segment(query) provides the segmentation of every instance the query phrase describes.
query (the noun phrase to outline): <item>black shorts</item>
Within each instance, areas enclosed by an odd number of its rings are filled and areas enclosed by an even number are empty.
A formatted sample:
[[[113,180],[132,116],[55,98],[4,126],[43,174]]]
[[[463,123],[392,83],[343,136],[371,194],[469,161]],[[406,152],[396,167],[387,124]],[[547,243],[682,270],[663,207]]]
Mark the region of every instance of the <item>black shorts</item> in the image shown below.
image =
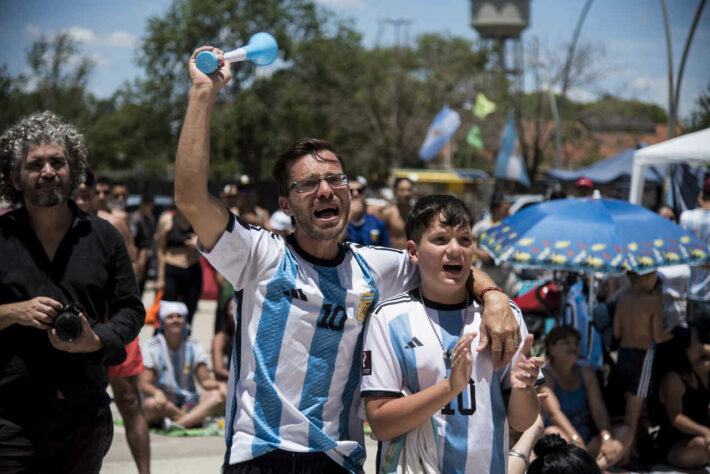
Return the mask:
[[[50,406],[36,412],[39,416],[31,420],[11,420],[0,416],[0,473],[66,473],[87,474],[99,472],[105,455],[109,450],[113,437],[113,423],[109,407],[98,411],[70,405],[62,402],[50,402]]]
[[[638,397],[644,398],[647,396],[650,385],[653,366],[654,352],[652,349],[647,350],[631,348],[620,348],[618,352],[618,358],[617,365],[620,385],[624,388],[624,391],[632,394]]]
[[[253,459],[232,465],[225,466],[223,470],[223,474],[330,474],[349,473],[349,471],[338,464],[324,453],[320,452],[297,453],[280,450],[276,450]]]

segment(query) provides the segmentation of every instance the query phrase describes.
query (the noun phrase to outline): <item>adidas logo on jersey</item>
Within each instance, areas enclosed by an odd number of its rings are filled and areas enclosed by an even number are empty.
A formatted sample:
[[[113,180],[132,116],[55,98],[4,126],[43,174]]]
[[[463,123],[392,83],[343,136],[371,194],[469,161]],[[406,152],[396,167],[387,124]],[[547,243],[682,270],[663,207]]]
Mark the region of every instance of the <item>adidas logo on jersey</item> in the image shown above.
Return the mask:
[[[408,343],[408,344],[404,346],[404,349],[413,349],[417,347],[423,347],[422,343],[417,337],[413,337]]]
[[[308,301],[306,296],[301,289],[290,289],[292,290],[284,291],[283,294],[288,297],[289,296],[293,298],[298,299],[305,301]]]

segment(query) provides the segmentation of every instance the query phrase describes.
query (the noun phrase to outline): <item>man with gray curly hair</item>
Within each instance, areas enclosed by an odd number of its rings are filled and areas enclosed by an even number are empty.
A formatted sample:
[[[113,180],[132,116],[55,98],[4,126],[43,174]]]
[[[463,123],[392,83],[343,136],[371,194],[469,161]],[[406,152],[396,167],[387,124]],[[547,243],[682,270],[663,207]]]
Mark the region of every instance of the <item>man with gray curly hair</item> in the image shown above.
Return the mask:
[[[51,112],[41,112],[26,117],[0,136],[0,197],[21,207],[0,217],[0,364],[0,472],[99,472],[103,457],[110,447],[113,431],[107,387],[107,366],[119,363],[127,357],[124,346],[136,337],[143,323],[144,313],[130,259],[120,233],[108,222],[81,211],[71,198],[83,179],[87,161],[83,137],[73,125],[63,122]]]

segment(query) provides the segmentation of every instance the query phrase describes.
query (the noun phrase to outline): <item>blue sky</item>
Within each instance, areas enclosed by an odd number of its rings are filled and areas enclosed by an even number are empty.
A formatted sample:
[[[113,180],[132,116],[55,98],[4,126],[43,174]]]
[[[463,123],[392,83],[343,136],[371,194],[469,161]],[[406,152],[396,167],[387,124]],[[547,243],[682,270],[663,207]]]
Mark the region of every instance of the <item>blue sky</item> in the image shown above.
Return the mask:
[[[25,72],[31,78],[31,72],[25,63],[26,51],[41,34],[68,30],[82,42],[82,49],[98,62],[88,85],[93,93],[103,97],[110,95],[123,81],[132,79],[142,74],[135,64],[135,52],[139,45],[149,17],[162,14],[171,0],[75,0],[69,1],[35,0],[0,0],[0,63],[7,65],[11,73]],[[581,40],[602,45],[606,51],[606,59],[603,65],[604,76],[594,87],[571,91],[574,98],[591,100],[600,92],[657,103],[666,109],[668,93],[666,47],[660,0],[595,0],[582,30]],[[412,21],[407,29],[410,43],[417,34],[424,32],[443,32],[474,39],[478,36],[470,26],[470,1],[464,0],[317,0],[340,16],[355,18],[355,28],[363,33],[366,46],[393,43],[394,33],[392,26],[380,28],[383,19],[400,18]],[[531,0],[531,25],[523,34],[524,42],[536,38],[543,49],[559,51],[560,60],[564,60],[563,44],[569,41],[584,2],[580,0]],[[710,8],[706,5],[699,23],[687,62],[681,92],[680,117],[687,117],[697,97],[710,83]],[[668,0],[673,46],[674,71],[676,75],[684,43],[699,0]],[[226,49],[237,45],[222,45]]]

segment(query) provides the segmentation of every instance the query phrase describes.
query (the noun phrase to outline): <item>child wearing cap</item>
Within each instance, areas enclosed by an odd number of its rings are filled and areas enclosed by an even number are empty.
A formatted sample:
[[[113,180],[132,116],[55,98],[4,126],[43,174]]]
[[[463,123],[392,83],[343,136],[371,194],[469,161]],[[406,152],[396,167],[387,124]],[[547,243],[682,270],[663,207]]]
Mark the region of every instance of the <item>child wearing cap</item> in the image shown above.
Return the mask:
[[[160,306],[158,333],[147,342],[142,348],[145,370],[140,376],[140,389],[144,395],[143,408],[147,420],[150,425],[159,425],[166,429],[176,426],[185,428],[199,426],[207,416],[219,414],[222,410],[226,394],[226,384],[219,382],[211,376],[207,364],[208,358],[200,343],[187,335],[186,317],[188,313],[186,305],[181,302],[161,301]],[[197,393],[195,379],[205,391],[201,396]]]

